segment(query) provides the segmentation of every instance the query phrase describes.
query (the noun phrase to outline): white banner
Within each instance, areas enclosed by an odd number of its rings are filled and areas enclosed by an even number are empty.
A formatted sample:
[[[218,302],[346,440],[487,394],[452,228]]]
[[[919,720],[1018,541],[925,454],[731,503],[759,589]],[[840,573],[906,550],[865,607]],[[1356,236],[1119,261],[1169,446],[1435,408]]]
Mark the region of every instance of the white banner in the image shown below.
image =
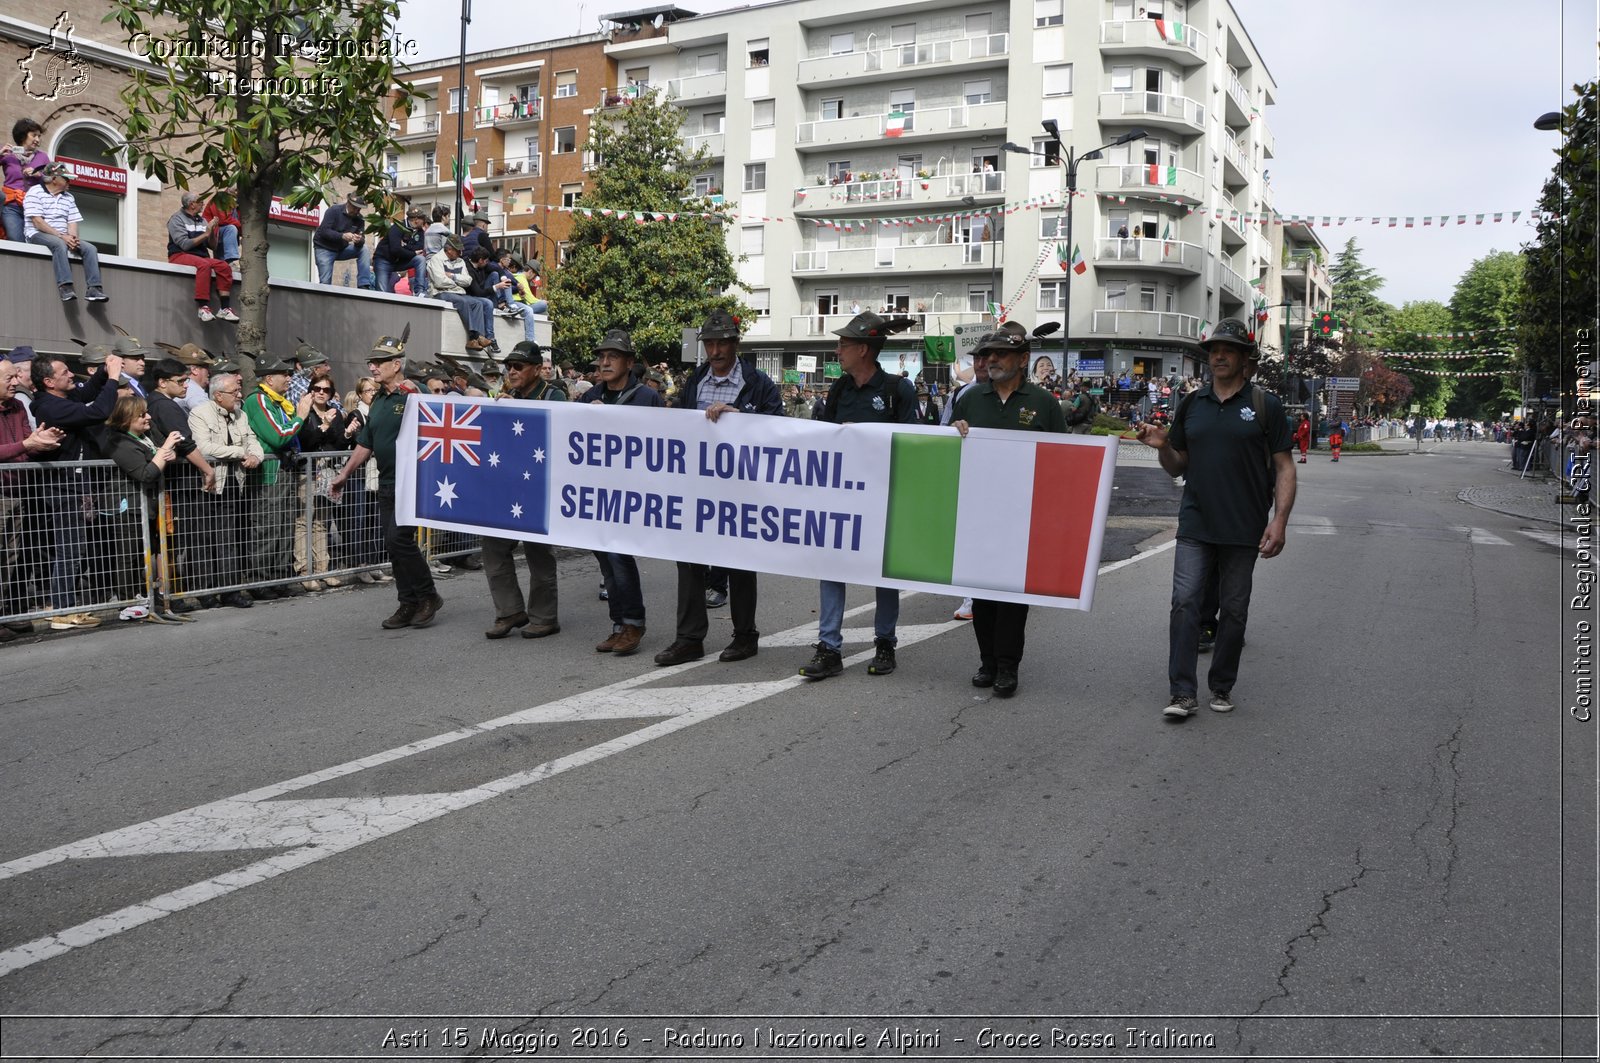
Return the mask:
[[[1117,449],[1116,438],[973,429],[965,441],[950,428],[876,425],[838,426],[802,419],[728,413],[714,424],[695,411],[412,395],[397,445],[397,515],[400,523],[757,571],[1080,609],[1091,605]]]

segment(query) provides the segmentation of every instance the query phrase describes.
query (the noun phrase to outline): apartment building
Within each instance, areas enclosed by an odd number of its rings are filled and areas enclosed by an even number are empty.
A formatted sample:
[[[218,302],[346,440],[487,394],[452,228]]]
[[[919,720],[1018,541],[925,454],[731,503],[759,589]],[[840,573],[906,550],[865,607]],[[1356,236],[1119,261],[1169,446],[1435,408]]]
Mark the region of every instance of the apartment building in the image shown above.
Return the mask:
[[[1311,315],[1331,309],[1332,299],[1332,284],[1328,269],[1328,250],[1314,228],[1301,221],[1274,225],[1275,246],[1274,267],[1269,273],[1265,291],[1272,295],[1269,321],[1262,325],[1263,340],[1282,350],[1286,324],[1289,330],[1291,346],[1303,343],[1308,338]]]
[[[1029,325],[1061,317],[1071,283],[1070,364],[1089,372],[1171,373],[1191,370],[1203,324],[1253,311],[1251,282],[1276,262],[1271,226],[1250,220],[1272,208],[1262,168],[1274,153],[1267,117],[1276,85],[1228,0],[1024,0],[1015,4],[901,0],[864,9],[848,0],[784,0],[696,17],[670,7],[630,13],[635,25],[663,15],[656,35],[614,38],[603,48],[619,79],[597,103],[624,106],[630,93],[662,91],[685,111],[684,139],[710,148],[712,163],[693,178],[697,191],[720,192],[737,218],[729,240],[760,316],[749,337],[783,364],[831,346],[831,332],[860,309],[893,309],[918,323],[894,344],[919,352],[924,338],[990,322],[990,303]],[[1055,247],[1066,238],[1065,168],[1048,160],[1044,120],[1054,120],[1066,147],[1081,156],[1137,128],[1147,135],[1080,163],[1071,234],[1087,265],[1082,275],[1059,267]],[[1006,151],[1008,141],[1035,154]]]

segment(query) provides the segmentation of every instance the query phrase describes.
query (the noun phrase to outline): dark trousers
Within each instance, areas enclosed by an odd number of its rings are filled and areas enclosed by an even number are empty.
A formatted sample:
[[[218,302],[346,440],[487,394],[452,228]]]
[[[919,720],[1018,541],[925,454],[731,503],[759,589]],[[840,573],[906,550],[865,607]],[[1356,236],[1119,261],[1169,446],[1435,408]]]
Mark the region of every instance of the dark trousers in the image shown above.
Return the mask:
[[[197,551],[196,580],[198,585],[207,589],[236,586],[244,582],[244,560],[241,549],[244,505],[244,488],[233,479],[231,469],[219,465],[217,475],[229,478],[222,494],[204,493],[199,502],[200,519],[205,532]]]
[[[991,670],[997,667],[1018,668],[1024,652],[1026,624],[1029,608],[1026,604],[992,601],[973,598],[973,628],[980,654],[980,661],[983,667]]]
[[[632,555],[595,551],[595,555],[607,593],[608,608],[614,631],[619,631],[626,625],[645,628],[645,608],[642,592],[642,586],[636,560]]]
[[[709,626],[705,595],[708,581],[706,565],[678,562],[677,628],[675,637],[681,641],[704,642]],[[754,572],[719,569],[724,575],[729,596],[734,640],[753,642],[760,638],[755,626],[757,594],[757,578]]]
[[[1197,660],[1202,608],[1209,582],[1216,581],[1219,606],[1215,642],[1208,678],[1209,690],[1221,693],[1231,692],[1237,675],[1243,644],[1255,563],[1259,552],[1256,547],[1220,545],[1180,537],[1176,545],[1169,637],[1169,682],[1171,696],[1197,696]]]
[[[531,624],[538,626],[558,625],[558,595],[557,562],[552,548],[547,544],[489,537],[481,538],[483,566],[498,619],[506,619],[525,612]],[[515,556],[520,546],[528,563],[530,587],[525,599],[515,567]]]
[[[298,480],[285,464],[280,464],[273,484],[262,482],[256,489],[250,529],[252,556],[250,578],[252,582],[266,582],[286,578],[293,574],[293,538],[296,510],[298,503]]]
[[[398,599],[401,604],[420,605],[436,591],[431,571],[417,543],[416,527],[398,525],[396,519],[396,497],[391,489],[378,492],[380,519],[384,542],[391,563]]]

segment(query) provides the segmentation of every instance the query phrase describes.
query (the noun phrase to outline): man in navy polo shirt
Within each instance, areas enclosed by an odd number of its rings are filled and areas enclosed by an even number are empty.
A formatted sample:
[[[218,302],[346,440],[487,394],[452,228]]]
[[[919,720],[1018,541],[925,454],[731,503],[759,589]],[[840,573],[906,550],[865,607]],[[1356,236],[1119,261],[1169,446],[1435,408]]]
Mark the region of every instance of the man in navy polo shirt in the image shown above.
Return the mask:
[[[1243,321],[1225,318],[1200,345],[1208,353],[1213,381],[1180,403],[1169,429],[1147,423],[1137,430],[1140,441],[1158,450],[1160,464],[1170,475],[1186,477],[1178,524],[1169,637],[1169,681],[1171,698],[1162,715],[1180,721],[1197,710],[1197,661],[1203,599],[1208,582],[1217,580],[1220,606],[1214,652],[1208,676],[1211,709],[1229,713],[1244,639],[1255,559],[1275,557],[1282,551],[1296,487],[1291,435],[1281,401],[1250,384],[1247,374],[1259,357],[1254,335]]]

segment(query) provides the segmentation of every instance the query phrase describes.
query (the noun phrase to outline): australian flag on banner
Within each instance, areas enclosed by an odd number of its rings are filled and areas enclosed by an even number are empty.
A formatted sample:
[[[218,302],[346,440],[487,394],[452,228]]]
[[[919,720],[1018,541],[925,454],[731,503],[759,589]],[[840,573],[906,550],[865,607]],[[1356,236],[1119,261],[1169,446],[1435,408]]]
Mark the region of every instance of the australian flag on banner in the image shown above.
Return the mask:
[[[491,527],[514,533],[548,534],[551,454],[548,415],[532,406],[511,403],[467,404],[425,400],[419,403],[417,429],[417,467],[415,511],[419,518]]]

